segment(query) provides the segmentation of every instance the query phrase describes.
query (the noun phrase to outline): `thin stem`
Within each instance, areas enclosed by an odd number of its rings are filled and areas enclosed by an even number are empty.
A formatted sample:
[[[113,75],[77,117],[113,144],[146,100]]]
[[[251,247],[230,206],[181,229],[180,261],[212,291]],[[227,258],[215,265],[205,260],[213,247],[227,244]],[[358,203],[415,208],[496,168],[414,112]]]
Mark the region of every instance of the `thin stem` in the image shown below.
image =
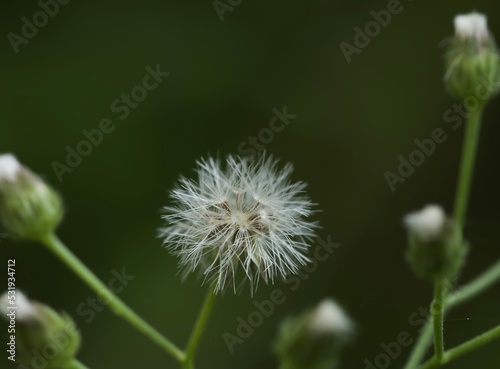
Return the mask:
[[[184,368],[187,369],[194,369],[194,356],[199,343],[201,339],[207,324],[215,303],[216,297],[214,292],[214,288],[211,287],[208,292],[205,299],[197,320],[194,327],[188,342],[187,347],[185,351]]]
[[[434,339],[435,357],[439,360],[443,357],[444,349],[444,341],[443,326],[445,298],[444,281],[440,278],[436,278],[434,289],[434,299],[431,308],[433,323]]]
[[[63,244],[54,233],[40,240],[59,258],[98,294],[106,298],[109,303],[110,308],[129,323],[168,353],[179,362],[183,362],[185,358],[185,353],[173,343],[161,334],[139,316],[115,295]]]
[[[433,328],[432,319],[429,319],[424,327],[421,332],[415,345],[414,346],[412,351],[404,368],[407,369],[413,369],[418,367],[418,366],[425,356],[430,345],[431,341],[433,337]]]
[[[474,165],[479,139],[480,133],[481,119],[483,110],[483,106],[480,106],[477,110],[469,112],[469,115],[466,124],[459,175],[455,200],[454,218],[459,227],[463,227],[466,215],[474,169]]]
[[[454,308],[472,299],[499,281],[500,281],[500,260],[479,276],[462,288],[452,293],[447,297],[445,307],[445,314]],[[430,345],[431,340],[433,336],[433,326],[432,319],[429,319],[422,330],[405,366],[405,369],[415,369],[423,359]]]
[[[450,309],[472,299],[494,284],[500,281],[500,260],[499,260],[480,275],[470,282],[465,286],[449,296],[447,300],[446,308]]]
[[[423,364],[419,369],[433,369],[450,362],[479,348],[491,342],[496,339],[500,339],[500,326],[499,326],[490,330],[452,349],[445,352],[441,360],[434,358]]]
[[[469,116],[466,123],[466,128],[462,150],[462,154],[455,201],[454,218],[459,227],[463,228],[468,205],[476,155],[479,139],[482,114],[485,105],[481,104],[477,110],[469,112]],[[445,312],[458,305],[469,300],[496,282],[500,279],[500,261],[486,272],[462,289],[447,299],[447,303],[445,307]],[[430,345],[433,329],[433,324],[432,319],[427,322],[420,335],[407,362],[405,369],[414,369],[423,359]]]

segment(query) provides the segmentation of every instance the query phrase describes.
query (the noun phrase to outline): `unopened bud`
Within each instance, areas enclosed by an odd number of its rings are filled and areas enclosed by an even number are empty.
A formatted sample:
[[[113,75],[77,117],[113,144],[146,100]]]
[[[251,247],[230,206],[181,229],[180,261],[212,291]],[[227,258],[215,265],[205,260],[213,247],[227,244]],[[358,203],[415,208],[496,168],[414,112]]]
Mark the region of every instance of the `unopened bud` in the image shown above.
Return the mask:
[[[289,317],[283,322],[275,344],[275,350],[281,361],[281,369],[332,369],[338,367],[341,351],[353,336],[354,324],[341,307],[333,299],[325,299],[314,309],[308,311],[296,317]]]
[[[51,233],[56,229],[63,217],[63,207],[62,202],[58,194],[38,176],[18,162],[16,158],[10,154],[0,155],[0,218],[9,235],[15,238],[36,240]]]
[[[500,91],[500,60],[498,50],[493,36],[488,29],[486,15],[474,12],[469,14],[456,16],[454,21],[455,25],[455,35],[447,49],[445,61],[446,65],[445,84],[451,95],[463,102],[468,98],[478,98],[484,103]]]
[[[404,221],[405,225],[408,230],[409,240],[409,246],[407,250],[407,259],[415,273],[422,277],[433,280],[436,278],[452,279],[459,273],[465,262],[468,246],[463,240],[461,232],[452,220],[447,217],[443,209],[436,205],[428,205],[420,211],[409,214],[404,217]]]
[[[22,292],[18,291],[15,293],[10,293],[12,294],[4,293],[0,298],[0,314],[5,315],[11,313],[15,311],[16,320],[26,322],[33,321],[36,315],[36,310],[34,306]]]
[[[347,337],[353,332],[353,323],[342,308],[332,299],[325,299],[313,310],[309,317],[308,328],[312,335],[321,336],[332,336]]]
[[[48,306],[35,301],[29,301],[23,293],[18,291],[13,295],[6,293],[0,297],[0,311],[4,317],[11,321],[15,319],[16,340],[21,363],[31,364],[43,357],[46,362],[47,368],[63,368],[70,367],[74,361],[77,352],[80,346],[80,333],[73,320],[66,313],[58,313]]]

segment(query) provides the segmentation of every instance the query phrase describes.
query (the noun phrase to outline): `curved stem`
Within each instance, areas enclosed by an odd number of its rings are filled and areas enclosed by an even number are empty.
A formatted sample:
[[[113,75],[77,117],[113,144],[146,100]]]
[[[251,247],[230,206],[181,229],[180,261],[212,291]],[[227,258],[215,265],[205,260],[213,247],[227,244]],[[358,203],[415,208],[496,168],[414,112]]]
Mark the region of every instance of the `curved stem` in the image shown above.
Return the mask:
[[[445,307],[445,313],[458,306],[472,299],[494,284],[500,281],[500,261],[498,261],[479,276],[462,288],[452,293],[447,297]],[[429,319],[422,330],[418,339],[414,347],[404,368],[407,369],[415,369],[423,359],[430,345],[431,340],[433,336],[433,326],[432,319]]]
[[[183,361],[185,357],[185,353],[173,343],[161,334],[139,316],[104,285],[62,242],[58,238],[54,233],[40,240],[43,243],[60,259],[97,293],[106,298],[110,307],[116,314],[120,316],[155,343],[179,362]]]
[[[491,342],[496,339],[500,339],[500,326],[498,326],[490,330],[450,350],[445,352],[441,360],[434,358],[423,364],[419,369],[432,369],[437,368],[456,359],[477,349]]]
[[[216,297],[214,292],[214,288],[211,287],[208,292],[192,332],[185,351],[184,368],[187,369],[194,369],[194,356],[199,343],[201,339],[207,324],[215,303]]]
[[[445,298],[444,282],[441,278],[437,278],[435,282],[434,295],[434,299],[431,308],[433,324],[434,332],[434,339],[435,357],[439,360],[443,357],[444,349],[444,342],[443,325]]]
[[[480,106],[477,110],[470,112],[465,127],[465,131],[460,168],[457,186],[457,190],[455,200],[454,218],[458,226],[462,228],[464,223],[467,209],[474,168],[474,164],[479,140],[481,121],[483,106]]]

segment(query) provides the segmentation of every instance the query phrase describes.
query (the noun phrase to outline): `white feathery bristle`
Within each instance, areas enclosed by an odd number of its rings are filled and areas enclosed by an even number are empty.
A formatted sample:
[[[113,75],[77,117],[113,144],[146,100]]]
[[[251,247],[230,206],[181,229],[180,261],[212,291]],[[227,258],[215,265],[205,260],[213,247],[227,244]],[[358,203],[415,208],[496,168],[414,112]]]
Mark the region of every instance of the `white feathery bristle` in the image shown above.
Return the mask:
[[[476,41],[480,41],[485,39],[489,37],[489,33],[487,25],[487,19],[485,15],[475,12],[463,15],[457,15],[454,20],[455,28],[456,35],[461,38],[467,39],[471,39]]]
[[[4,180],[9,181],[13,181],[21,168],[21,165],[13,154],[4,154],[0,156],[0,181]]]
[[[404,218],[404,222],[409,231],[415,234],[420,239],[425,242],[428,242],[437,239],[441,234],[446,223],[447,219],[445,212],[439,205],[428,205],[421,210],[407,215]]]
[[[7,292],[0,296],[0,311],[4,317],[8,313],[15,311],[17,321],[28,321],[36,317],[36,308],[30,300],[21,291],[17,291],[15,295],[15,300],[9,300]],[[14,301],[14,304],[10,304],[10,301]],[[16,309],[9,309],[13,307],[16,307]]]
[[[353,328],[353,324],[351,320],[340,306],[332,299],[324,299],[313,312],[308,326],[311,334],[318,336],[341,335],[350,334]]]
[[[282,168],[277,168],[277,160],[264,155],[257,159],[230,156],[223,162],[210,158],[198,161],[197,180],[181,178],[179,187],[172,192],[173,206],[165,208],[167,225],[160,230],[160,235],[165,237],[165,243],[172,252],[180,257],[180,266],[185,276],[200,268],[207,281],[215,285],[216,292],[221,292],[229,285],[236,291],[240,286],[242,281],[249,280],[253,289],[257,287],[259,279],[272,284],[277,277],[286,278],[308,263],[309,242],[315,235],[316,223],[310,220],[313,204],[304,193],[306,185],[301,182],[292,182],[290,178],[293,169],[291,165],[286,165]]]

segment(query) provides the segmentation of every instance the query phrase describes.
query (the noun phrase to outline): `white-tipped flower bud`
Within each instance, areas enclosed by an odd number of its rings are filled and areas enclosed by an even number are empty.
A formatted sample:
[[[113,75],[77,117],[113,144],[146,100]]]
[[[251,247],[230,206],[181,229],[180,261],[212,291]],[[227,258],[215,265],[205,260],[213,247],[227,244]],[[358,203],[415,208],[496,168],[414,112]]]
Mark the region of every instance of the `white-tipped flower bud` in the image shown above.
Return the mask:
[[[321,336],[346,336],[351,334],[353,330],[353,323],[342,308],[332,299],[324,299],[313,311],[310,317],[308,328],[312,335]]]
[[[58,194],[39,177],[27,168],[20,164],[14,156],[10,154],[0,155],[0,218],[9,235],[15,238],[36,240],[53,232],[59,224],[63,216],[63,207],[62,202]]]
[[[11,154],[0,155],[0,180],[15,181],[18,171],[21,170],[21,166],[15,157]]]
[[[36,308],[22,292],[18,291],[14,294],[9,295],[7,292],[0,296],[0,313],[5,316],[15,310],[16,320],[26,322],[34,320],[36,316]]]
[[[422,277],[433,280],[436,278],[445,278],[450,279],[456,276],[461,269],[464,263],[468,248],[467,244],[463,241],[460,229],[456,226],[452,220],[447,217],[444,211],[440,206],[434,205],[428,205],[421,210],[407,215],[403,219],[409,235],[409,247],[406,255],[409,262],[415,273]]]
[[[485,15],[479,13],[473,12],[473,13],[462,15],[457,15],[454,20],[455,29],[455,33],[458,38],[465,40],[471,40],[480,43],[486,41],[489,37],[489,33],[487,25],[487,19]]]
[[[408,214],[404,218],[404,222],[408,230],[421,240],[425,242],[436,240],[441,236],[447,221],[446,215],[444,211],[440,206],[434,205],[428,205],[420,211]]]
[[[0,298],[0,310],[3,316],[15,330],[16,336],[16,347],[21,362],[36,367],[40,365],[38,360],[42,357],[47,360],[46,368],[69,368],[74,361],[77,352],[80,346],[80,332],[71,318],[66,313],[58,313],[48,306],[35,301],[30,301],[21,291],[16,291],[15,295],[4,293]],[[50,356],[45,354],[50,351]]]
[[[485,15],[474,12],[466,15],[457,15],[454,20],[455,28],[455,36],[449,45],[446,54],[446,66],[445,83],[448,90],[453,96],[459,100],[467,103],[466,99],[479,99],[482,104],[498,93],[500,86],[500,60],[498,50],[494,38],[489,31],[487,25],[487,19]]]
[[[315,308],[295,317],[289,317],[282,324],[275,345],[275,350],[281,361],[280,369],[333,369],[338,367],[341,351],[353,336],[354,324],[341,307],[333,299],[325,299]]]

